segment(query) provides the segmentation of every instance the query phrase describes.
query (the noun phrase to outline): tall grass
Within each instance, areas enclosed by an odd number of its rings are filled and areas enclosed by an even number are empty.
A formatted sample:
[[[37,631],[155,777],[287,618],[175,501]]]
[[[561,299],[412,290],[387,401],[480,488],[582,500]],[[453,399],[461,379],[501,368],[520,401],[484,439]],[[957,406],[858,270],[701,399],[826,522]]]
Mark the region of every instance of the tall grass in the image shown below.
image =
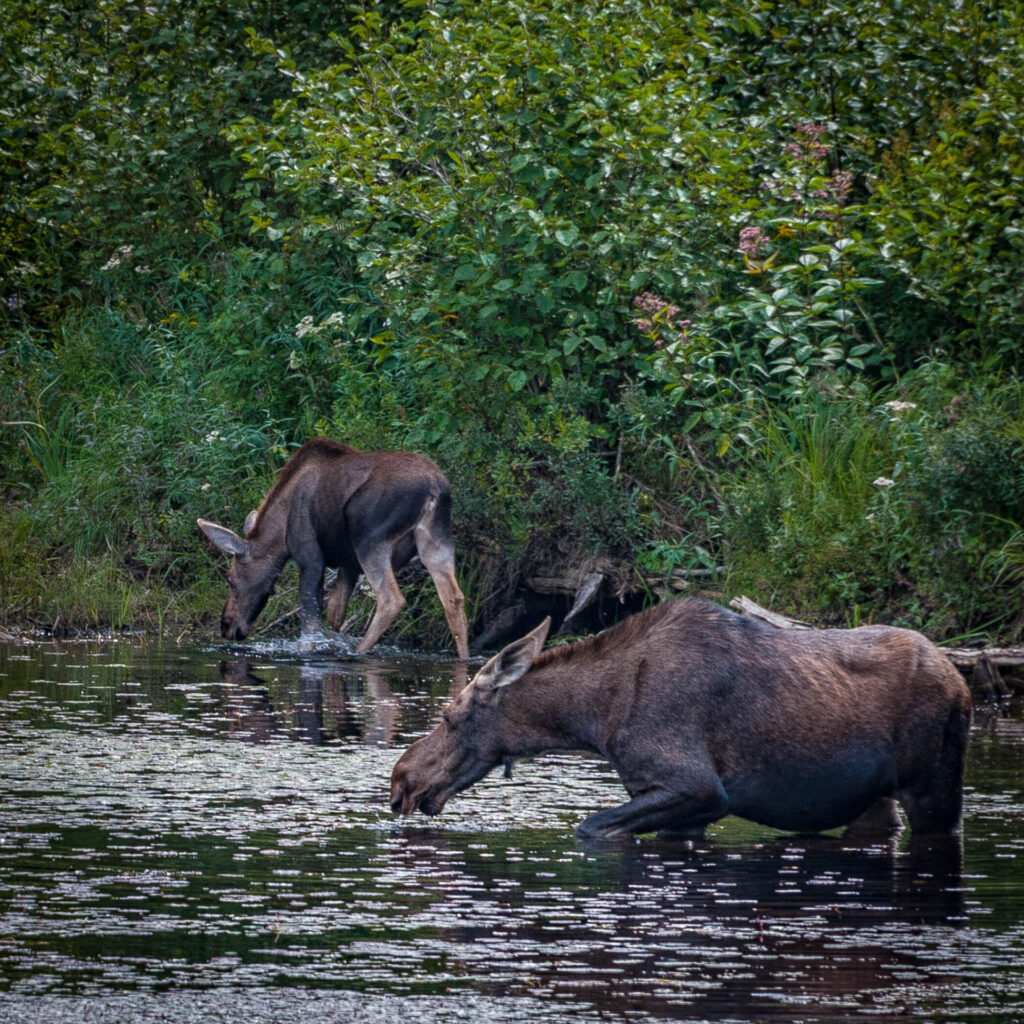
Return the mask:
[[[760,593],[769,603],[785,606],[805,616],[812,608],[829,621],[841,621],[860,614],[856,606],[867,601],[871,587],[877,583],[877,568],[872,557],[872,513],[879,496],[876,482],[887,468],[886,438],[868,403],[852,399],[837,400],[818,393],[801,406],[787,410],[767,409],[755,424],[754,442],[728,489],[730,512],[724,525],[730,587]]]
[[[826,624],[852,624],[875,619],[919,627],[936,636],[994,632],[1013,638],[1024,628],[1024,575],[1021,571],[1020,526],[1009,514],[1024,503],[1024,463],[1019,433],[1024,404],[1021,385],[1002,382],[990,389],[936,386],[934,369],[903,381],[900,389],[869,397],[819,394],[800,406],[767,410],[755,420],[751,451],[729,476],[729,511],[723,524],[730,589],[760,594],[765,602]]]

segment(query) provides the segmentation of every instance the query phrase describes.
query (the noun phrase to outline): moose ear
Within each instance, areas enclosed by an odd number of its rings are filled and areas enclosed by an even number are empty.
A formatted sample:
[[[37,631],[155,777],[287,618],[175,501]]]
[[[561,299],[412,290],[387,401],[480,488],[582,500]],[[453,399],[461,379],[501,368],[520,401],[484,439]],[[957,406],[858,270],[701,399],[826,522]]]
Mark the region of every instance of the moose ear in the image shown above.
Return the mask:
[[[248,537],[255,527],[258,517],[258,510],[256,509],[250,511],[246,518],[243,529],[243,535]]]
[[[549,616],[531,632],[522,638],[508,645],[483,666],[474,679],[473,685],[486,692],[498,690],[515,682],[527,672],[542,649],[551,625],[551,620]]]
[[[203,519],[198,519],[197,524],[202,531],[215,546],[231,554],[244,558],[250,554],[250,547],[249,543],[227,528]]]

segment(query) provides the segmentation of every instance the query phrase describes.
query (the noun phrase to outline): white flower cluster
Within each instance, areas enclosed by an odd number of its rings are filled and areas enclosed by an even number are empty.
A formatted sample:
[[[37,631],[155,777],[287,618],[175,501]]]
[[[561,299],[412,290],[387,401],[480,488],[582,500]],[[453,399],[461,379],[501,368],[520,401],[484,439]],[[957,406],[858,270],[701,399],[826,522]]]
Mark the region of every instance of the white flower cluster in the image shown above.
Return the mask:
[[[134,251],[133,247],[129,245],[125,245],[120,247],[114,252],[100,270],[107,271],[114,270],[130,259]]]
[[[347,317],[343,311],[335,311],[317,324],[313,316],[304,316],[295,327],[295,336],[300,339],[309,334],[315,334],[331,328],[343,326]]]

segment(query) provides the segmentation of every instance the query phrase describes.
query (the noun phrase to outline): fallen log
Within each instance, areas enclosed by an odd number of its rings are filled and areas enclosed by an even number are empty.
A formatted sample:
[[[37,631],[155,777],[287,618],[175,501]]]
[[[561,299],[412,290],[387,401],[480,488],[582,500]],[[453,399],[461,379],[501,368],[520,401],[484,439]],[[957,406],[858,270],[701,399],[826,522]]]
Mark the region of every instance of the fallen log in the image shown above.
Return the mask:
[[[983,694],[999,696],[1008,695],[1011,691],[1024,689],[1024,681],[1015,678],[1005,679],[999,669],[1024,666],[1024,648],[939,648],[964,675],[974,689]],[[748,616],[784,629],[805,629],[812,628],[807,624],[764,608],[744,595],[730,600],[730,606]]]

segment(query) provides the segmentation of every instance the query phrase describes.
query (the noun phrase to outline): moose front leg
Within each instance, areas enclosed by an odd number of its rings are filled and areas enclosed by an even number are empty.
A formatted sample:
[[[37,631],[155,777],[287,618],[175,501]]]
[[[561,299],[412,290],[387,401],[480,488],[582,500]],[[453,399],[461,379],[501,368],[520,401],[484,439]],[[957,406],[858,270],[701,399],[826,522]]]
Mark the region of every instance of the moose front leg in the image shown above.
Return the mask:
[[[299,594],[300,642],[306,643],[314,639],[321,631],[321,620],[323,593],[324,566],[322,562],[300,565]]]
[[[654,788],[639,794],[620,806],[595,813],[584,820],[577,828],[577,835],[583,838],[595,838],[663,831],[674,833],[694,832],[727,814],[728,800],[718,780],[685,792],[676,789]]]

